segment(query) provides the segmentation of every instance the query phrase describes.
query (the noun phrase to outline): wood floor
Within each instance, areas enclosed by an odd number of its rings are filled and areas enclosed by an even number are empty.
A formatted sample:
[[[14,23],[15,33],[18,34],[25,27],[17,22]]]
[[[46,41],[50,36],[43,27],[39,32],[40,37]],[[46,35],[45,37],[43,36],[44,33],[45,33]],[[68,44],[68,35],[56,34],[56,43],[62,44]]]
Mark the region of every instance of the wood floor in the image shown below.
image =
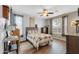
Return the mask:
[[[31,44],[27,42],[21,43],[20,49],[19,53],[22,54],[65,54],[66,52],[66,42],[61,40],[54,39],[49,45],[42,47],[41,46],[37,52],[36,49],[32,47],[32,45]]]

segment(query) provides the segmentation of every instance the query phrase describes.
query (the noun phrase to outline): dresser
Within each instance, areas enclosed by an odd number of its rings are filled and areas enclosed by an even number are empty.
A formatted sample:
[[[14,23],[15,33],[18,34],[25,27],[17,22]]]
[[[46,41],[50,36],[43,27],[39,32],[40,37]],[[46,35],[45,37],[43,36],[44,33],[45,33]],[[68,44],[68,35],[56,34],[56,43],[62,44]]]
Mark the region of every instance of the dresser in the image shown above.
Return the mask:
[[[79,54],[79,36],[73,35],[66,35],[66,44],[67,50],[67,54]]]
[[[48,33],[48,27],[42,27],[41,29],[41,33],[49,34]]]

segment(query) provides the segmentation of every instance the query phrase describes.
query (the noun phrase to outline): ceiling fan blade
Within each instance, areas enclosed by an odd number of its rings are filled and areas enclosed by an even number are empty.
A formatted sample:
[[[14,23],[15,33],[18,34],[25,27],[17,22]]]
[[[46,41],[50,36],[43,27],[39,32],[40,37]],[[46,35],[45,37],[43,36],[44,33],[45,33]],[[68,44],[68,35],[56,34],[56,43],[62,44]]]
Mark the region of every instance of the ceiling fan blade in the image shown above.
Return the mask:
[[[52,12],[48,12],[48,14],[55,14]]]

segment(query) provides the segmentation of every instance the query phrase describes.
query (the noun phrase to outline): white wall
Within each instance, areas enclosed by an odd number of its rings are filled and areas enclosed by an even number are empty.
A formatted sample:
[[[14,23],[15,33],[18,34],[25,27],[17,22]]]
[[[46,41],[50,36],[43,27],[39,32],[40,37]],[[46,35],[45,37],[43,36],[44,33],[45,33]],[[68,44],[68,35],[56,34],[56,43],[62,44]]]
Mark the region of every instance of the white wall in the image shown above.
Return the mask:
[[[45,23],[46,20],[44,18],[38,17],[35,19],[35,24],[39,25],[38,26],[38,27],[42,27],[46,25],[46,21]]]
[[[48,26],[49,24],[49,23],[48,19],[43,18],[40,16],[41,17],[36,17],[35,21],[35,25],[36,23],[39,29],[39,32],[41,32],[41,27]]]
[[[29,27],[29,17],[31,16],[27,15],[24,15],[23,20],[24,27]]]
[[[2,5],[0,5],[0,17],[2,17],[2,11],[3,13],[2,9]]]
[[[42,27],[46,25],[48,22],[47,20],[46,22],[46,19],[39,17],[35,17],[35,24],[39,25],[38,26],[38,27]],[[23,20],[24,18],[23,22],[25,23],[23,23],[25,27],[29,27],[29,19],[30,15],[24,15],[24,16]]]
[[[23,38],[25,41],[26,37],[26,27],[29,27],[29,15],[24,15],[23,20],[23,32],[24,38]]]

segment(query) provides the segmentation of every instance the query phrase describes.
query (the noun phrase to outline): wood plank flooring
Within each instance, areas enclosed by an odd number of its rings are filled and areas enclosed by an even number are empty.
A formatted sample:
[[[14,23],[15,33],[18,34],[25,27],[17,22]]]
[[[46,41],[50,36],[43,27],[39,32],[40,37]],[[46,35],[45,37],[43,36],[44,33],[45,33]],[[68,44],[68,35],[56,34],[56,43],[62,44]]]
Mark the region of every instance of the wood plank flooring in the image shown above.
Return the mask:
[[[37,52],[36,49],[32,47],[32,45],[31,44],[27,42],[21,43],[20,49],[19,53],[22,54],[65,54],[66,52],[66,42],[61,40],[54,39],[53,42],[52,41],[49,45],[42,47],[41,46]]]

